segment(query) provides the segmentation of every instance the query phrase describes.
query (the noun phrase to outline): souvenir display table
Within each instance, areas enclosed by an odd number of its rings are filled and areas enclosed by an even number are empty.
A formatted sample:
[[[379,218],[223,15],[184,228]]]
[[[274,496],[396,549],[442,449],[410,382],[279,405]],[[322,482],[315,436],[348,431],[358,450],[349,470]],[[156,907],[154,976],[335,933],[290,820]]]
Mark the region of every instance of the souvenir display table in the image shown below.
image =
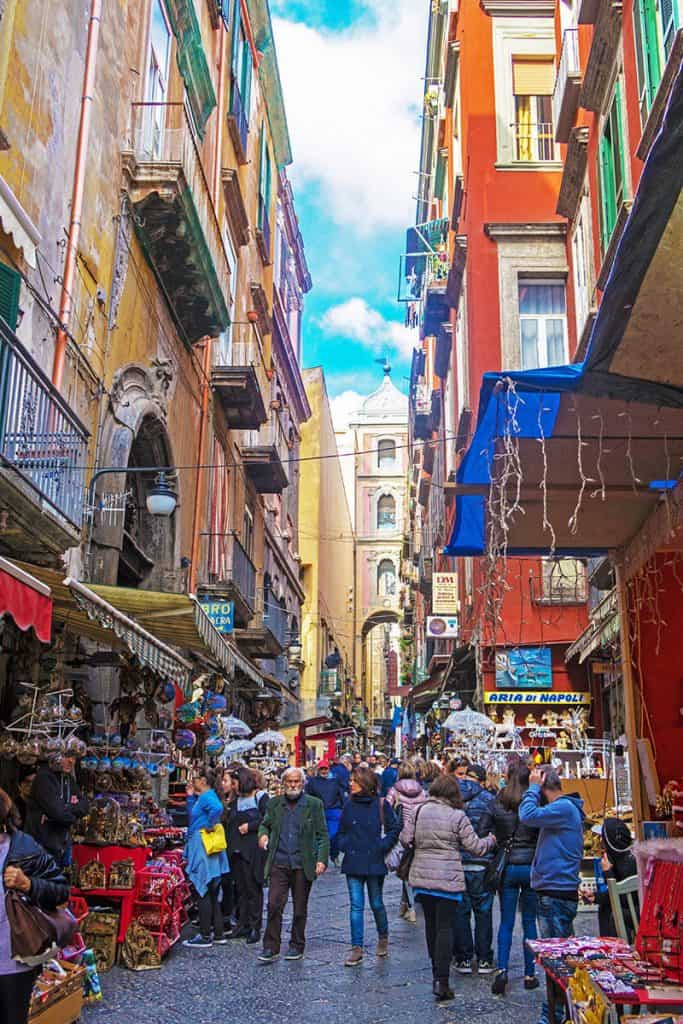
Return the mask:
[[[555,939],[528,941],[528,945],[535,955],[546,976],[551,1021],[555,1005],[565,998],[571,983],[577,973],[584,972],[607,1006],[675,1006],[683,1009],[683,979],[675,981],[666,976],[671,972],[642,959],[636,950],[623,940],[612,938],[572,937],[565,939]]]
[[[151,853],[150,849],[146,847],[103,846],[75,843],[72,852],[73,863],[77,866],[78,884],[72,887],[72,893],[92,901],[104,900],[116,902],[120,907],[117,942],[122,943],[132,919],[136,892],[136,876],[144,867]],[[112,885],[112,867],[116,870],[118,865],[116,884]]]

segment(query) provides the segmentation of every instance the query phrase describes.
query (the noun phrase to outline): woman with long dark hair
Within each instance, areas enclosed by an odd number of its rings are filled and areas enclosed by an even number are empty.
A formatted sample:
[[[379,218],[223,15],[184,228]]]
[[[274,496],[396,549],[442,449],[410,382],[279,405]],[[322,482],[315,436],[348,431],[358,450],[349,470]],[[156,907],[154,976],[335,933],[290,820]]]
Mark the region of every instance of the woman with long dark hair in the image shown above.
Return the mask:
[[[29,836],[18,829],[11,799],[5,791],[0,788],[0,1021],[4,1024],[27,1024],[31,994],[36,971],[12,958],[10,929],[5,907],[5,897],[8,890],[23,892],[28,900],[47,912],[68,901],[69,889],[66,880],[52,857]]]
[[[332,842],[332,857],[340,852],[344,854],[341,871],[346,875],[350,901],[351,950],[345,961],[345,966],[353,967],[361,965],[364,956],[363,945],[364,905],[366,889],[378,932],[377,957],[388,956],[388,921],[383,899],[383,885],[387,872],[384,857],[398,840],[399,828],[397,819],[387,799],[378,796],[379,781],[375,772],[368,768],[355,768],[350,779],[350,798],[344,805],[336,834]]]
[[[230,806],[227,823],[228,852],[237,890],[239,913],[237,926],[228,933],[228,938],[245,938],[248,945],[259,942],[262,925],[265,854],[258,846],[258,828],[264,816],[269,799],[268,794],[259,788],[256,776],[248,767],[242,766],[237,771],[237,796]]]
[[[529,786],[530,771],[527,765],[520,761],[515,761],[509,766],[505,785],[493,806],[494,830],[499,846],[509,845],[509,854],[499,895],[501,916],[498,933],[498,967],[492,983],[492,994],[504,995],[508,981],[508,968],[518,901],[521,906],[525,970],[524,987],[529,990],[538,987],[533,956],[527,948],[526,939],[536,940],[537,896],[531,888],[530,874],[538,837],[538,829],[529,828],[519,821],[519,805]]]
[[[214,943],[225,944],[223,916],[220,900],[222,875],[229,873],[229,863],[225,849],[210,854],[206,852],[202,831],[211,832],[221,821],[224,811],[222,783],[211,769],[202,768],[197,771],[188,787],[187,807],[188,811],[188,826],[185,853],[187,864],[186,874],[197,892],[200,931],[193,937],[184,941],[183,945],[192,948],[207,948]]]
[[[461,847],[477,856],[483,856],[496,844],[493,836],[478,838],[465,812],[458,782],[452,774],[443,774],[430,785],[428,800],[417,809],[415,815],[406,822],[400,836],[401,842],[406,846],[414,842],[414,855],[409,874],[409,882],[424,911],[426,939],[432,967],[434,993],[438,1002],[454,999],[449,984],[449,975],[454,943],[454,909],[466,887],[465,876],[460,853]]]

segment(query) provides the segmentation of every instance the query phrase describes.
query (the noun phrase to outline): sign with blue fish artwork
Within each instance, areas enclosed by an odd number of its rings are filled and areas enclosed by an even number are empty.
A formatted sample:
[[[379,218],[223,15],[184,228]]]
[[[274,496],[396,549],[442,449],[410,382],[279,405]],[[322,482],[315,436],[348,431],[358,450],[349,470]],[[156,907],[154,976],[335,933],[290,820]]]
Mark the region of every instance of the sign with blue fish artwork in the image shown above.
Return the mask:
[[[496,687],[506,689],[552,689],[552,675],[551,652],[550,647],[521,647],[496,652],[495,666],[496,672]]]

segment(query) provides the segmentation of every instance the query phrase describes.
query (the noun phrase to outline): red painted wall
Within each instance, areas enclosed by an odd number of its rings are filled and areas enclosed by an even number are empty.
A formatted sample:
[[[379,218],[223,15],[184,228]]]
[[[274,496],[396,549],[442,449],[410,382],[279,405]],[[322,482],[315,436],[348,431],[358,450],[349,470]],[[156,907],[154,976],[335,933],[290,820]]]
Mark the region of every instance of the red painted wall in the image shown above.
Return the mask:
[[[629,590],[630,615],[636,624],[635,636],[640,638],[633,647],[634,661],[647,714],[639,719],[639,735],[652,738],[655,751],[656,765],[661,784],[683,777],[683,717],[680,713],[683,703],[683,658],[681,654],[681,639],[683,635],[683,608],[680,557],[677,565],[672,564],[672,554],[658,554],[654,563],[660,574],[655,585],[657,589],[656,607],[645,594],[653,592],[653,586],[641,590],[641,600],[637,603],[634,598],[638,591],[632,584]]]
[[[485,223],[504,223],[565,222],[555,212],[562,173],[497,169],[496,119],[493,55],[492,21],[475,0],[464,0],[458,12],[456,37],[460,42],[460,104],[465,196],[458,232],[467,235],[467,261],[466,268],[469,400],[476,419],[479,390],[484,372],[502,370],[498,258],[497,245],[485,235]],[[530,601],[528,575],[540,576],[540,562],[532,559],[511,559],[506,566],[511,589],[503,604],[503,624],[493,642],[503,645],[541,645],[573,642],[587,624],[586,606],[566,608],[538,606]],[[567,680],[563,668],[559,667],[555,689],[567,689]],[[467,638],[468,624],[463,620],[463,635]],[[457,380],[454,350],[452,373]]]

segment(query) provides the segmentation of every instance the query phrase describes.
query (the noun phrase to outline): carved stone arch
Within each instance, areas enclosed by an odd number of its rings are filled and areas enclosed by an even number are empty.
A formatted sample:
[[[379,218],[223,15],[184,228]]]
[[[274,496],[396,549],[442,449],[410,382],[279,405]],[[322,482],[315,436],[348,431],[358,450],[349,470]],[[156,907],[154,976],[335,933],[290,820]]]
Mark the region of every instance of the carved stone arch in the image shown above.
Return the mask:
[[[175,463],[172,443],[166,424],[167,405],[174,391],[175,373],[171,361],[156,359],[149,368],[129,363],[115,373],[110,392],[108,409],[102,427],[99,468],[121,467],[122,473],[102,475],[97,486],[98,499],[107,494],[129,492],[125,514],[119,514],[110,523],[101,517],[94,530],[93,539],[98,549],[94,560],[92,578],[108,583],[171,591],[182,590],[183,581],[179,563],[180,521],[182,502],[179,477],[170,477],[179,499],[177,509],[170,518],[152,517],[146,510],[145,495],[155,476],[155,470],[148,474],[126,473],[126,468],[134,466],[167,467],[172,473]]]

